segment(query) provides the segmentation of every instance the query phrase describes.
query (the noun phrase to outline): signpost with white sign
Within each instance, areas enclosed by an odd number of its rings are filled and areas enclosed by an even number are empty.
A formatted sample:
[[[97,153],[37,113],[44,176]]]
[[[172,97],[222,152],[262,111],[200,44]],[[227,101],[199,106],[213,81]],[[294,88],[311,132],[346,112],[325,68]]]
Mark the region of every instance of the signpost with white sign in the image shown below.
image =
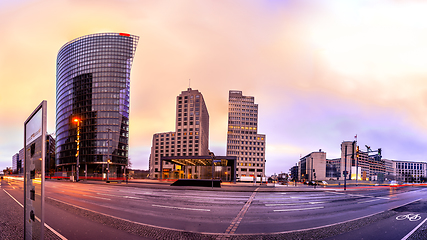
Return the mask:
[[[25,148],[24,160],[24,239],[44,239],[44,213],[43,209],[44,205],[44,189],[45,169],[46,133],[47,101],[42,101],[24,123],[24,150]]]

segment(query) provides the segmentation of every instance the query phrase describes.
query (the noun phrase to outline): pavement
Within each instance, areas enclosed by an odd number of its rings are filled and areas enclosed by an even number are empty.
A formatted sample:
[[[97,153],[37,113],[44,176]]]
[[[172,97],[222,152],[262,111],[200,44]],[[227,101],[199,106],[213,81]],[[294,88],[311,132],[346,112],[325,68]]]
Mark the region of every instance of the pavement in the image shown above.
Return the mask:
[[[67,205],[66,203],[52,201],[47,203],[81,216],[87,217],[90,215],[102,224],[137,235],[154,239],[325,239],[335,239],[334,237],[352,230],[363,227],[396,214],[393,210],[386,211],[369,217],[354,220],[339,224],[307,230],[286,232],[267,234],[234,234],[230,235],[220,234],[200,233],[161,228],[159,227],[140,224],[123,219],[111,218],[95,212],[83,210],[74,206]],[[300,192],[337,191],[343,191],[343,187],[315,187],[300,184],[296,186],[292,185],[264,184],[242,183],[223,183],[221,188],[200,187],[186,186],[170,186],[171,182],[145,179],[139,180],[133,179],[128,182],[112,182],[108,183],[101,181],[82,181],[79,183],[90,184],[108,185],[120,187],[132,187],[176,189],[214,191],[247,192],[259,191],[268,192]],[[17,203],[0,187],[0,239],[23,239],[23,208]],[[407,239],[426,239],[427,235],[427,223],[423,222]],[[52,232],[45,227],[45,239],[60,239]],[[356,190],[360,190],[360,187],[348,187],[346,191]],[[373,189],[380,186],[374,186]],[[58,181],[56,180],[47,180],[50,181]]]
[[[24,239],[24,228],[23,224],[24,220],[24,209],[0,187],[0,240],[9,240]],[[61,239],[56,235],[49,229],[45,226],[44,233],[44,239]]]

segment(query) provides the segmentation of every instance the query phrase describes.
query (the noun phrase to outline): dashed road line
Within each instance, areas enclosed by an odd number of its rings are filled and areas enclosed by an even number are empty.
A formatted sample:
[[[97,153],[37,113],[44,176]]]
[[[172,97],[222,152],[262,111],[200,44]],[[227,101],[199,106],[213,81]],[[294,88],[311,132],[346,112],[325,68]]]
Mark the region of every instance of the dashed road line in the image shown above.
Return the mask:
[[[83,196],[95,198],[100,199],[107,200],[111,200],[111,199],[99,197],[88,195],[81,195]]]
[[[371,202],[380,200],[382,199],[374,199],[370,200],[357,202],[358,204]]]
[[[151,206],[156,207],[168,208],[173,209],[186,210],[201,211],[210,211],[210,209],[202,209],[190,208],[178,207],[170,206],[158,205],[154,205],[154,204]]]
[[[295,206],[302,205],[317,204],[326,203],[324,202],[306,202],[308,203],[303,202],[301,203],[286,203],[270,204],[265,204],[266,207],[275,206]]]
[[[325,207],[323,206],[319,207],[315,207],[307,208],[291,209],[284,209],[272,210],[275,212],[282,212],[297,211],[310,210],[317,209],[321,209]]]

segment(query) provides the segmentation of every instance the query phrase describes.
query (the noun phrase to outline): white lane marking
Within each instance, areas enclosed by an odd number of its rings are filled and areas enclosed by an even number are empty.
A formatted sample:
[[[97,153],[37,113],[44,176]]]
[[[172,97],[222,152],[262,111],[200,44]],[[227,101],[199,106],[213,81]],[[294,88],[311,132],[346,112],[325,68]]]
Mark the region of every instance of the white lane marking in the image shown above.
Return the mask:
[[[5,192],[15,201],[22,207],[25,207],[23,205],[10,194],[5,190],[3,188],[4,193]]]
[[[374,197],[376,198],[383,199],[387,199],[387,200],[391,198],[388,197]]]
[[[111,199],[99,197],[87,195],[81,195],[83,196],[95,198],[106,200],[111,200]]]
[[[210,209],[200,209],[190,208],[176,207],[170,206],[158,205],[154,205],[154,204],[151,206],[156,207],[169,208],[173,209],[186,210],[201,211],[210,211]]]
[[[313,204],[317,204],[326,203],[324,202],[309,202],[307,203],[291,203],[275,204],[265,204],[265,206],[289,206],[302,205]]]
[[[358,204],[362,203],[366,203],[380,200],[382,199],[373,199],[371,200],[357,202]]]
[[[387,200],[391,198],[387,197],[379,197],[364,195],[355,194],[351,194],[336,192],[329,192],[332,193],[345,195],[359,197],[374,198],[383,199],[387,199]]]
[[[317,209],[321,209],[325,207],[322,206],[320,207],[315,207],[307,208],[291,209],[286,209],[272,210],[275,212],[281,212],[296,211],[310,210]]]
[[[146,199],[142,198],[130,196],[123,195],[123,196],[111,194],[99,193],[95,193],[97,194],[106,196],[119,197],[126,198],[135,199],[144,200]]]
[[[44,223],[44,226],[48,228],[50,230],[60,238],[63,240],[67,240],[67,238],[66,238],[62,235],[56,231],[51,227],[48,224]],[[11,195],[5,190],[3,188],[3,192],[4,191],[16,202],[22,207],[25,207]],[[42,221],[36,216],[35,218],[40,222]]]
[[[408,239],[419,227],[420,227],[427,221],[427,217],[426,219],[423,220],[425,221],[423,221],[418,225],[410,232],[405,236],[401,239],[404,240]]]

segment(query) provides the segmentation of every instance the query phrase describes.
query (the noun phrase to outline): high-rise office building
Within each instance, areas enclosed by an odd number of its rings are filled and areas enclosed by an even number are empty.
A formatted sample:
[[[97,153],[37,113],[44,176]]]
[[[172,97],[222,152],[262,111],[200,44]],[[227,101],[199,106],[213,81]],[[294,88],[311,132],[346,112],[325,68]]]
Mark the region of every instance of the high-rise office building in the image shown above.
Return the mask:
[[[356,152],[356,148],[357,142],[353,141],[343,141],[341,145],[341,156],[340,167],[339,180],[343,180],[345,178],[344,175],[345,170],[347,179],[351,179],[352,170],[351,172],[352,165],[353,166],[355,166],[355,161],[356,155],[355,157]],[[359,174],[360,173],[356,174],[359,175]]]
[[[265,176],[265,149],[266,135],[257,133],[258,125],[258,104],[254,104],[254,97],[250,96],[243,96],[241,91],[229,90],[229,97],[228,120],[227,149],[227,156],[237,156],[237,162],[236,177],[248,176],[263,177]]]
[[[19,160],[19,153],[17,153],[12,156],[12,171],[14,174],[19,173],[20,167],[22,166],[20,166],[21,164]]]
[[[176,97],[176,117],[175,132],[169,132],[157,133],[153,135],[153,139],[150,158],[150,178],[160,178],[160,158],[163,156],[209,156],[209,115],[203,96],[199,91],[189,88],[185,91],[183,91]],[[163,174],[165,174],[165,178],[180,178],[180,175],[175,176],[175,174],[179,174],[180,166],[176,166],[164,161],[163,166]]]
[[[128,162],[128,153],[130,73],[134,55],[139,37],[133,35],[121,33],[101,33],[83,36],[66,43],[59,51],[57,58],[56,93],[56,166],[58,171],[71,171],[76,166],[77,158],[76,153],[79,154],[80,171],[78,175],[83,175],[86,168],[89,175],[103,176],[106,171],[107,161],[110,160],[110,177],[121,173]]]

